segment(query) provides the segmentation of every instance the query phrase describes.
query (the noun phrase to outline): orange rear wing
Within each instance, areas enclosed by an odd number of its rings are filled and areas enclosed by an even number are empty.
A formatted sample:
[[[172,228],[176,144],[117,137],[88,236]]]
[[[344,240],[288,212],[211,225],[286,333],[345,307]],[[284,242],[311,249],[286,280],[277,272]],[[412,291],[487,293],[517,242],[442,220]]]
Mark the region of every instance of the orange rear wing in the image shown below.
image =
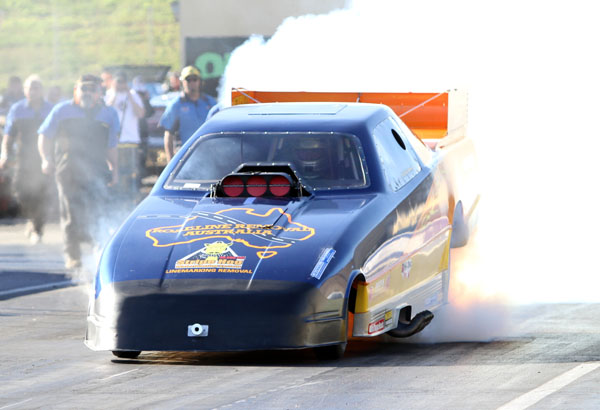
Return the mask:
[[[253,91],[235,88],[232,92],[232,105],[259,103],[288,102],[352,102],[384,104],[390,107],[419,138],[426,139],[439,139],[448,135],[457,136],[464,136],[466,131],[466,93],[456,90],[452,90],[440,93],[373,93],[343,92],[283,92]]]

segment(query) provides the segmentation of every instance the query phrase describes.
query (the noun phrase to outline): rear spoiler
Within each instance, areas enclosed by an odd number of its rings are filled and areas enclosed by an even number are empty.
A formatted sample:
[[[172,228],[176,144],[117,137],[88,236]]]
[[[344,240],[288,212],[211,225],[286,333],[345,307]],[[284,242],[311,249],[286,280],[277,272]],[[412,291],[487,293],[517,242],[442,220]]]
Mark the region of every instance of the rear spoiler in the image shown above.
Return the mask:
[[[232,89],[232,105],[281,102],[353,102],[383,104],[389,106],[420,139],[439,139],[447,136],[464,137],[466,133],[467,109],[467,96],[465,91],[451,90],[439,93],[369,93],[347,92],[282,92],[254,91],[242,89]]]

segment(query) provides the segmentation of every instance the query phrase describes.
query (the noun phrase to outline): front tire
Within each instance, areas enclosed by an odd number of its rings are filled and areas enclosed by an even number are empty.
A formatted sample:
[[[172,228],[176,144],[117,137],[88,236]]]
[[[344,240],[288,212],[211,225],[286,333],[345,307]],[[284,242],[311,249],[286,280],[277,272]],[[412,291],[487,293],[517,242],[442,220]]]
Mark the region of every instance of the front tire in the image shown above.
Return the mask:
[[[341,359],[344,355],[347,346],[347,342],[352,336],[354,317],[354,313],[348,309],[347,314],[347,318],[345,326],[345,342],[337,344],[322,346],[314,348],[315,355],[319,361],[330,361],[337,360]]]
[[[112,351],[113,355],[119,358],[126,359],[134,359],[138,357],[140,355],[141,351]]]
[[[342,344],[331,345],[318,347],[314,348],[315,355],[319,361],[329,361],[338,360],[342,358],[346,349],[347,343],[340,343]]]

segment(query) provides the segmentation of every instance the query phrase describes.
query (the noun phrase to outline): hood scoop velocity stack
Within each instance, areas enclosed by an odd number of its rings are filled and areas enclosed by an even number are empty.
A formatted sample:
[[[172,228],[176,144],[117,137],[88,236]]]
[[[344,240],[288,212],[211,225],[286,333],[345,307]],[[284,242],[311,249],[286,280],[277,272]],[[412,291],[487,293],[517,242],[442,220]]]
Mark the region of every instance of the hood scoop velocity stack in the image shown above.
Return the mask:
[[[216,197],[234,198],[253,197],[280,198],[285,199],[302,197],[311,195],[309,191],[304,187],[290,163],[244,163],[239,166],[237,170],[223,178],[216,184],[212,188],[211,196]]]

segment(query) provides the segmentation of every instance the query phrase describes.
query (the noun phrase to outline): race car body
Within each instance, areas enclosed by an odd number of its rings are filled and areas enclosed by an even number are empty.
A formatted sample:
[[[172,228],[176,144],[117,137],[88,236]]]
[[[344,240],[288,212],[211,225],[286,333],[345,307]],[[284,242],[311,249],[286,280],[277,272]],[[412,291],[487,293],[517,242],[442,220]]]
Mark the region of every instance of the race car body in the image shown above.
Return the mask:
[[[387,332],[400,338],[420,331],[433,317],[431,312],[444,303],[448,291],[450,247],[464,245],[474,225],[478,195],[473,185],[475,161],[472,143],[462,133],[423,143],[388,106],[381,104],[335,102],[244,104],[225,109],[206,122],[180,150],[161,175],[149,197],[140,204],[105,248],[95,281],[95,293],[90,303],[86,343],[93,350],[112,350],[118,357],[135,357],[141,351],[219,351],[315,347],[324,356],[340,356],[349,337],[371,337]]]

